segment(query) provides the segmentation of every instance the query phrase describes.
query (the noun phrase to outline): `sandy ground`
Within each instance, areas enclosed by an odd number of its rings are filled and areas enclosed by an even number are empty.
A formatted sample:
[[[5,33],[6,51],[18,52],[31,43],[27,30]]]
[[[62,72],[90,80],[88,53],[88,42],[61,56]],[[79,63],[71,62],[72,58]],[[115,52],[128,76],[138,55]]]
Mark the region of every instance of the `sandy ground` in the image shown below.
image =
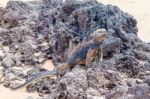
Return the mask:
[[[39,98],[38,94],[36,93],[27,93],[25,90],[25,88],[14,91],[13,91],[8,88],[6,88],[1,85],[0,86],[0,99],[27,99],[28,98],[29,99],[29,97],[34,97],[30,99],[35,99]]]

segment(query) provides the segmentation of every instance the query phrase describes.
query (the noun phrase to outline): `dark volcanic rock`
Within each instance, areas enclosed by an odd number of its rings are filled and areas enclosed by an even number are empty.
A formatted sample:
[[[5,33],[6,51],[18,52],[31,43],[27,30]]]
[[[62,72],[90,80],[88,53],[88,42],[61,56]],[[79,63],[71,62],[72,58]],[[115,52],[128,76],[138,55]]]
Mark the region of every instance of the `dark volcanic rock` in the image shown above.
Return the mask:
[[[124,72],[128,73],[127,74],[127,75],[132,76],[138,76],[138,74],[140,70],[139,62],[132,57],[124,56],[124,57],[119,59],[116,63],[117,63],[117,67],[116,67],[119,71]]]
[[[137,59],[144,60],[150,62],[150,53],[143,51],[137,50],[135,50],[133,51]]]
[[[106,39],[106,43],[103,44],[105,48],[104,52],[107,53],[113,53],[117,51],[118,52],[132,48],[134,45],[135,39],[137,32],[136,20],[130,15],[121,11],[118,7],[110,5],[105,5],[98,3],[90,1],[88,2],[77,2],[68,4],[67,2],[61,3],[63,4],[58,4],[56,8],[54,8],[50,5],[44,5],[44,9],[41,10],[41,14],[37,31],[37,33],[41,38],[40,34],[41,35],[43,35],[42,37],[45,38],[45,36],[54,34],[52,35],[54,36],[50,36],[49,40],[55,41],[55,45],[50,44],[52,47],[52,53],[57,53],[57,55],[63,53],[64,53],[64,49],[68,48],[68,44],[65,42],[67,42],[76,37],[76,42],[80,42],[83,40],[87,39],[92,32],[99,28],[104,28],[108,31],[108,35],[110,35],[110,39]],[[45,1],[48,3],[48,1],[46,0]],[[46,11],[49,10],[49,13]],[[67,45],[65,47],[64,43],[65,44]],[[63,58],[63,55],[60,56]],[[60,39],[61,37],[61,41],[60,43]],[[51,4],[50,1],[49,4]],[[51,9],[49,8],[52,7]]]
[[[140,85],[136,85],[132,87],[122,86],[116,88],[112,90],[108,93],[107,92],[106,99],[149,99],[150,97],[148,94],[150,91],[150,87],[146,84],[138,84]]]

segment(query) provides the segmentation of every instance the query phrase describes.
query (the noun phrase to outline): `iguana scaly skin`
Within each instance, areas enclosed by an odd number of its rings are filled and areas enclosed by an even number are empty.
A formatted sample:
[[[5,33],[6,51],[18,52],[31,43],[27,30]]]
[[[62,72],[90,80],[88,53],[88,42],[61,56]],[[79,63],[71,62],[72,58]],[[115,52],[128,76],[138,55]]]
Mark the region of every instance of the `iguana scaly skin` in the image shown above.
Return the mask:
[[[91,63],[95,57],[97,53],[100,46],[100,45],[105,38],[106,36],[106,30],[104,29],[98,29],[93,33],[91,34],[92,38],[91,40],[82,42],[73,49],[69,55],[68,58],[67,62],[59,65],[59,67],[58,65],[54,71],[49,71],[38,74],[30,79],[20,86],[16,87],[17,88],[12,88],[14,91],[14,89],[18,89],[22,87],[24,87],[32,83],[32,82],[45,77],[55,77],[58,75],[56,74],[61,74],[61,71],[68,69],[68,68],[71,69],[77,64],[79,64],[86,65],[91,64]],[[102,50],[101,48],[101,62],[103,58]]]

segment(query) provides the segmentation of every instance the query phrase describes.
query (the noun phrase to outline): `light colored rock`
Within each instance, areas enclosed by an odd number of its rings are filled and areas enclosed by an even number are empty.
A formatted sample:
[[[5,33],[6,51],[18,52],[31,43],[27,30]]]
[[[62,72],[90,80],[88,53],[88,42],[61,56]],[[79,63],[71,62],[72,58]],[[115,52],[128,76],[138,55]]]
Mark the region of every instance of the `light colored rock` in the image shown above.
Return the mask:
[[[4,51],[2,50],[0,50],[0,57],[4,57],[5,55]]]
[[[0,76],[2,76],[3,75],[4,67],[0,66]]]
[[[7,58],[7,57],[3,59],[2,64],[3,66],[7,68],[7,67],[11,67],[14,66],[15,63],[14,62],[11,58]]]
[[[133,86],[137,84],[136,81],[136,79],[130,78],[132,79],[127,79],[126,82],[128,86]]]
[[[20,77],[24,77],[25,75],[23,72],[23,68],[21,67],[12,67],[12,71],[16,76]]]
[[[36,57],[41,55],[41,52],[37,52],[39,53],[34,53],[34,57],[35,55]]]
[[[101,94],[96,90],[92,88],[88,88],[86,93],[87,93],[88,96],[94,96],[92,97],[97,96],[101,96]]]
[[[5,51],[7,54],[10,50],[9,46],[3,46],[4,53]]]
[[[0,84],[4,82],[4,67],[0,66]]]
[[[143,80],[137,78],[136,81],[137,84],[139,84],[143,83]]]
[[[1,28],[0,26],[0,34],[3,33],[8,33],[10,31],[4,28]]]

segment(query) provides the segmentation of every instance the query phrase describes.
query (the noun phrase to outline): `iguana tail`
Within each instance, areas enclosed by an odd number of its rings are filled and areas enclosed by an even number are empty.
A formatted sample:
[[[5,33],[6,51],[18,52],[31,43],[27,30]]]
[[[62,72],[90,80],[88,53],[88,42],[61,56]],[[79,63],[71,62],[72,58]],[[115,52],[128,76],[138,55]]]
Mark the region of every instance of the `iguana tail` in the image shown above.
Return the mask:
[[[26,82],[21,85],[14,88],[10,88],[13,90],[16,90],[27,86],[35,81],[36,81],[42,78],[49,77],[57,77],[58,71],[56,70],[52,70],[54,71],[45,71],[38,74],[32,77],[30,77],[32,78],[26,81]]]

